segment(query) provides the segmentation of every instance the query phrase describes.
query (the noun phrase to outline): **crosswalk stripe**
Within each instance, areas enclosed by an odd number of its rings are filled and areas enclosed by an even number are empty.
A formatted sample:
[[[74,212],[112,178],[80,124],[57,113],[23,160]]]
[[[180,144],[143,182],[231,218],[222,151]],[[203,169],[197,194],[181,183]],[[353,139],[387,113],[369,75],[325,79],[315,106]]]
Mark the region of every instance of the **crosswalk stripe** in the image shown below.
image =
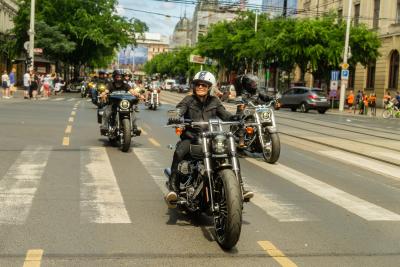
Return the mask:
[[[293,183],[302,188],[351,212],[369,221],[400,221],[400,215],[359,198],[332,186],[286,166],[281,164],[265,164],[265,163],[252,158],[246,158],[246,160],[284,179]]]
[[[267,214],[281,222],[292,222],[315,221],[319,221],[315,216],[299,207],[295,204],[289,202],[278,195],[271,192],[261,192],[253,189],[254,196],[251,200],[251,202],[266,212]]]
[[[26,220],[29,214],[30,209],[32,205],[33,199],[37,190],[49,157],[50,151],[50,147],[41,147],[29,146],[24,150],[23,150],[15,162],[8,170],[4,176],[0,181],[0,223],[5,224],[23,224]]]
[[[168,191],[165,185],[167,180],[167,178],[163,175],[163,171],[166,166],[164,165],[163,167],[159,154],[160,154],[156,149],[148,148],[135,148],[133,151],[140,160],[143,165],[147,171],[152,177],[155,182],[162,192],[165,195]]]
[[[125,207],[124,203],[118,184],[105,148],[99,147],[90,147],[85,151],[81,151],[81,160],[80,207],[80,223],[101,223],[105,224],[120,223],[131,223],[128,213]]]
[[[331,151],[319,151],[319,153],[324,155],[346,163],[354,165],[362,168],[363,169],[367,169],[373,172],[387,176],[388,176],[397,180],[400,180],[400,168],[383,163],[357,155],[352,154],[337,150],[333,150]],[[389,157],[391,155],[386,152],[376,152],[377,156],[378,155]],[[398,155],[396,153],[396,159],[398,159]]]

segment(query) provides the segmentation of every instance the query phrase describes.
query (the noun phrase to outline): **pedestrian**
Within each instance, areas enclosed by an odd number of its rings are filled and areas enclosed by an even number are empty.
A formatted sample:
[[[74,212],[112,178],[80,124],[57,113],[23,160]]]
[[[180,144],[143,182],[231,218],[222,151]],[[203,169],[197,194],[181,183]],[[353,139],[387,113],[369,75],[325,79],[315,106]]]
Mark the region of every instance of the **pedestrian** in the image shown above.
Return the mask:
[[[29,70],[27,70],[23,77],[24,94],[24,99],[29,99],[30,97],[30,79],[31,81],[30,75],[28,71]]]
[[[355,114],[357,109],[359,109],[361,112],[360,108],[361,110],[362,102],[362,94],[361,90],[358,90],[356,97],[356,101],[355,105],[356,103],[354,110],[354,114]]]
[[[383,100],[384,100],[384,109],[386,109],[386,107],[389,103],[391,100],[391,96],[389,91],[386,91],[386,95],[385,93]]]
[[[16,85],[16,80],[15,75],[16,69],[14,68],[12,68],[11,72],[9,74],[10,85],[9,86],[10,97],[13,97],[13,95],[16,90],[15,83]]]
[[[47,99],[50,95],[51,82],[51,78],[50,74],[46,74],[46,75],[43,79],[43,97]]]
[[[363,90],[362,95],[362,113],[360,108],[360,114],[367,115],[368,111],[368,97],[367,95]]]
[[[350,90],[349,95],[347,97],[347,103],[349,110],[350,114],[352,109],[353,108],[354,100],[354,94],[352,90]]]
[[[37,100],[38,97],[37,97],[39,85],[39,78],[36,74],[35,71],[32,71],[31,74],[31,80],[30,89],[32,92],[32,98],[36,100]]]
[[[368,98],[368,105],[370,108],[371,112],[371,116],[376,116],[376,94],[374,91],[373,94],[372,92]]]
[[[65,82],[63,82],[63,80],[59,77],[58,76],[55,80],[55,85],[54,94],[57,95],[57,94],[62,92],[61,91],[62,86],[65,86]]]
[[[3,94],[3,98],[7,99],[10,98],[9,95],[9,83],[10,85],[9,77],[6,70],[4,70],[2,75],[1,78],[1,83]]]
[[[396,104],[397,108],[399,108],[400,110],[400,93],[398,90],[396,96],[397,97],[395,97],[397,102],[397,106]]]

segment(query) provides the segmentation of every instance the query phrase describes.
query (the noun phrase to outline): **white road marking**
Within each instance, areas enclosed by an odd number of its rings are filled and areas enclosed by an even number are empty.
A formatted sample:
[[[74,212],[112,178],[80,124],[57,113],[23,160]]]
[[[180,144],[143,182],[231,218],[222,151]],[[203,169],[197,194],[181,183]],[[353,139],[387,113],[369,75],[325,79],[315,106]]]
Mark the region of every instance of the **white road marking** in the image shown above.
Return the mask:
[[[319,153],[324,155],[346,163],[354,165],[362,168],[363,169],[367,169],[375,173],[387,176],[395,179],[396,180],[400,180],[400,168],[387,164],[379,162],[375,160],[366,158],[361,156],[341,151],[337,151],[331,150],[333,151],[319,151]],[[376,152],[377,155],[381,155],[383,157],[399,159],[399,155],[394,153],[392,155],[387,152]]]
[[[101,223],[105,224],[118,223],[131,223],[128,213],[125,207],[124,203],[118,184],[105,148],[95,147],[89,147],[87,151],[81,152],[81,161],[80,210],[80,223]]]
[[[359,198],[316,179],[281,164],[275,164],[273,165],[250,158],[245,158],[250,162],[284,179],[293,183],[302,188],[351,212],[369,221],[400,221],[400,215],[376,205]]]
[[[91,102],[91,99],[87,99],[86,102]]]
[[[4,176],[0,181],[0,223],[5,224],[23,224],[27,219],[34,197],[39,185],[50,154],[50,147],[42,147],[28,146],[20,155]]]
[[[254,196],[251,200],[251,202],[265,211],[269,215],[282,222],[289,222],[312,221],[319,221],[315,216],[299,207],[295,204],[289,202],[278,195],[271,192],[262,192],[254,190]]]
[[[69,102],[74,101],[77,99],[71,98],[65,101]]]
[[[52,99],[52,101],[61,101],[65,99],[66,98],[54,98],[56,99]]]
[[[151,176],[162,192],[165,195],[168,191],[165,185],[167,180],[163,173],[164,168],[170,165],[164,166],[160,157],[160,153],[157,149],[147,148],[135,148],[133,151],[139,159],[147,171]]]

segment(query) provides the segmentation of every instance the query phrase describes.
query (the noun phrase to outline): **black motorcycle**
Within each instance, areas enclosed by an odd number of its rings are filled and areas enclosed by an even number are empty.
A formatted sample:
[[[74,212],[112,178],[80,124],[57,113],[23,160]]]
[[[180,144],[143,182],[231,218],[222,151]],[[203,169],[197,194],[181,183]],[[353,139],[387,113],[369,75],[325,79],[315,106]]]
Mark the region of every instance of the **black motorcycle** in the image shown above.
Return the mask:
[[[125,91],[115,91],[110,93],[108,97],[108,104],[112,106],[112,114],[109,120],[109,128],[107,132],[102,135],[108,136],[110,141],[112,145],[116,145],[120,147],[123,152],[127,152],[130,147],[132,137],[140,135],[140,131],[133,128],[134,123],[136,119],[134,107],[139,101],[136,97],[129,93]],[[102,107],[98,109],[98,123],[102,122],[103,109]]]
[[[239,239],[241,231],[243,202],[239,163],[236,154],[236,148],[233,134],[229,131],[223,130],[223,125],[232,125],[239,122],[223,122],[217,119],[213,119],[208,122],[190,122],[174,125],[177,134],[181,133],[184,127],[198,128],[199,132],[199,137],[193,140],[190,146],[190,152],[183,161],[179,163],[178,170],[178,175],[181,182],[179,195],[176,205],[181,208],[190,213],[199,213],[204,212],[213,217],[215,230],[217,241],[222,248],[226,249],[230,249],[235,246]],[[171,169],[165,169],[164,172],[168,179],[171,175]]]
[[[236,125],[232,126],[231,130],[234,134],[237,140],[239,140],[241,135],[244,139],[244,146],[240,146],[237,142],[238,149],[250,152],[251,153],[262,153],[264,160],[269,163],[273,164],[279,159],[280,153],[280,141],[275,120],[274,111],[275,99],[270,99],[265,103],[261,104],[255,103],[251,100],[244,100],[239,104],[237,106],[237,114],[242,114],[244,123],[240,126]]]

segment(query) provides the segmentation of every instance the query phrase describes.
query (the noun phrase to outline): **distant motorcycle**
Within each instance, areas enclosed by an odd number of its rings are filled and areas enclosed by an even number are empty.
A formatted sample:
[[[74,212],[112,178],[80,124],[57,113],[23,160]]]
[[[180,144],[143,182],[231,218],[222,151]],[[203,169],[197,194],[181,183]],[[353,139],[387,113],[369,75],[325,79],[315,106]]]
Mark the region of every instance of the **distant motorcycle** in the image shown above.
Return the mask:
[[[146,104],[150,110],[156,110],[159,106],[159,95],[160,91],[157,89],[151,89],[151,91],[148,95],[148,99],[147,99]]]
[[[138,104],[138,99],[136,97],[125,91],[115,91],[110,94],[108,98],[108,102],[112,107],[112,114],[108,123],[109,127],[108,131],[104,134],[108,137],[111,144],[119,146],[123,152],[127,152],[130,147],[132,137],[140,135],[140,131],[132,127],[136,119],[134,109],[134,105]],[[103,109],[99,107],[98,112],[98,122],[102,123]]]
[[[241,148],[237,142],[238,150],[245,150],[252,153],[254,152],[262,154],[265,161],[272,164],[278,160],[280,155],[280,141],[276,126],[273,108],[275,104],[275,99],[270,99],[266,104],[256,104],[251,100],[245,100],[241,103],[237,105],[237,110],[236,114],[241,114],[243,117],[243,125],[235,125],[231,127],[231,130],[238,141],[241,136],[244,138],[244,146]]]
[[[178,175],[180,178],[181,184],[177,202],[177,206],[190,213],[204,212],[213,217],[214,223],[214,227],[217,241],[222,248],[226,249],[230,249],[235,246],[239,239],[241,231],[243,202],[242,195],[242,190],[240,180],[240,168],[238,160],[236,157],[236,149],[233,134],[228,130],[223,130],[223,125],[232,125],[239,122],[223,122],[217,119],[213,119],[208,122],[186,122],[181,124],[169,125],[175,128],[176,134],[181,134],[185,127],[198,128],[201,133],[198,138],[194,140],[190,146],[190,151],[184,160],[178,164]],[[165,169],[164,172],[168,179],[171,175],[171,169]]]

